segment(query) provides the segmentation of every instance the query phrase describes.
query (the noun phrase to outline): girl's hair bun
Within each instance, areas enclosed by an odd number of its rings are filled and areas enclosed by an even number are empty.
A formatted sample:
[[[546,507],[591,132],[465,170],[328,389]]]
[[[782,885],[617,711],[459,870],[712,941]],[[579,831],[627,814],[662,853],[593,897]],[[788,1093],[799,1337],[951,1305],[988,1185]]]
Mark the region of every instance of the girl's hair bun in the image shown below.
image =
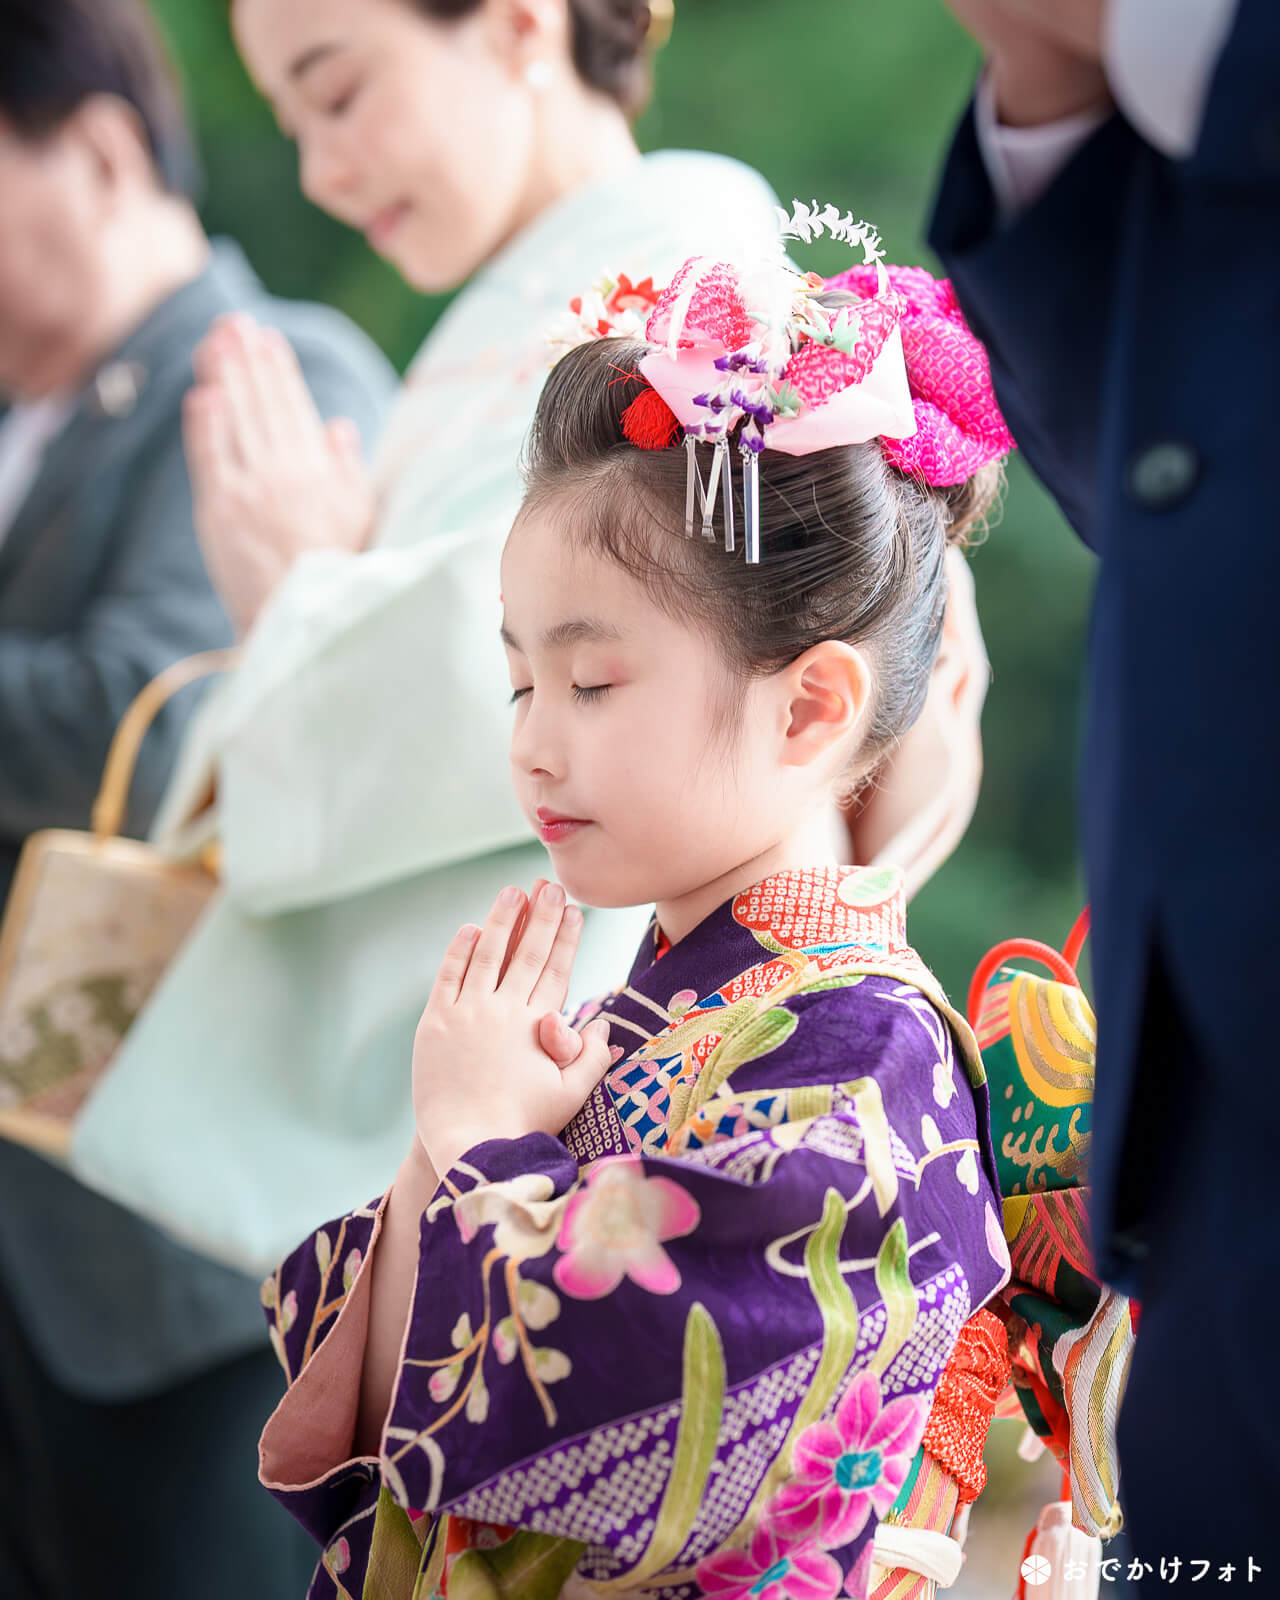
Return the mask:
[[[967,549],[980,542],[1000,501],[1004,485],[1004,466],[1002,461],[991,461],[982,466],[966,481],[953,487],[933,488],[928,491],[945,505],[947,518],[945,531],[948,544]]]

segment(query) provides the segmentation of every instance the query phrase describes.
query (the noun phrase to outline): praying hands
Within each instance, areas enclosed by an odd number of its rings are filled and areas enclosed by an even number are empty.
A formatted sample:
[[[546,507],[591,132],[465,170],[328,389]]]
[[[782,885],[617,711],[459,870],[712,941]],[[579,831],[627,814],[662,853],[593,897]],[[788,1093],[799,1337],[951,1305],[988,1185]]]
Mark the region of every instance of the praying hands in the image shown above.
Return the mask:
[[[374,519],[374,495],[356,426],[342,417],[326,423],[318,413],[295,354],[284,335],[242,314],[220,319],[194,353],[196,382],[184,401],[183,436],[193,489],[195,524],[207,569],[239,634],[247,633],[265,602],[301,553],[315,549],[359,550],[367,542]]]

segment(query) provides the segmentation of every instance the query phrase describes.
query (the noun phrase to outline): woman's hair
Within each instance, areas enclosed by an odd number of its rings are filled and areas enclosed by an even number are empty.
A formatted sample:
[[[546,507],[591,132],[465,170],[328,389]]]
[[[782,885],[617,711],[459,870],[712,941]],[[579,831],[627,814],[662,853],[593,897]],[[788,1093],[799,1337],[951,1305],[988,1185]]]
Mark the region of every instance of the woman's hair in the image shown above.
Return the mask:
[[[1002,466],[994,461],[957,488],[934,489],[891,468],[876,441],[794,456],[766,450],[760,458],[761,560],[756,566],[702,536],[683,537],[688,462],[683,446],[643,451],[624,439],[621,416],[641,388],[637,368],[648,347],[634,341],[608,337],[579,346],[557,362],[539,400],[526,457],[527,506],[551,505],[572,494],[572,536],[627,570],[663,610],[704,628],[719,642],[728,665],[738,677],[769,676],[823,640],[841,640],[865,650],[875,671],[872,717],[853,766],[864,776],[910,727],[923,707],[941,635],[947,592],[943,553],[982,525],[1001,491]],[[737,527],[744,525],[739,471],[731,474]]]
[[[143,0],[6,0],[0,19],[0,112],[20,137],[34,141],[54,133],[89,96],[112,94],[132,107],[140,121],[158,180],[170,192],[192,196],[199,185],[199,166],[186,120],[176,73],[159,33]]]
[[[637,114],[647,104],[652,88],[649,47],[651,5],[633,0],[567,0],[571,23],[571,53],[579,76],[589,86],[613,98],[628,116]],[[459,19],[477,10],[483,0],[409,0],[418,11],[439,20]]]

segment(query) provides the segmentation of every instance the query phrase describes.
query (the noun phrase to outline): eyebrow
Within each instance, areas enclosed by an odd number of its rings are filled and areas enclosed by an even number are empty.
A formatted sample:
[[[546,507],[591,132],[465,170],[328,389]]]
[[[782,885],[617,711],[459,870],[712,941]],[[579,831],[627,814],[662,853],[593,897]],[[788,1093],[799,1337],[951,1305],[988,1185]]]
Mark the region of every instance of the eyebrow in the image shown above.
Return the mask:
[[[585,617],[570,619],[554,625],[543,633],[540,644],[543,649],[561,649],[581,642],[616,641],[623,638],[623,631],[611,624],[595,619]],[[522,648],[504,623],[500,629],[500,636],[507,646],[522,653]]]
[[[331,41],[315,45],[295,59],[288,69],[286,78],[295,82],[301,78],[317,64],[342,50],[345,46],[338,42]]]

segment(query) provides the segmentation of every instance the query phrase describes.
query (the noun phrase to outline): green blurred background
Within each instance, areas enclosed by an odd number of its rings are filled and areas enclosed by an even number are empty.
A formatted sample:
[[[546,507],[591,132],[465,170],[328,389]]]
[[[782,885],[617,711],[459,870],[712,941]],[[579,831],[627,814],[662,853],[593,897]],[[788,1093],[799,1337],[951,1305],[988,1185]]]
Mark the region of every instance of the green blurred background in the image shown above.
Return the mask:
[[[783,199],[816,197],[865,217],[881,228],[891,260],[932,262],[923,242],[931,192],[949,134],[964,105],[977,67],[976,48],[936,0],[679,0],[672,38],[657,60],[657,93],[637,128],[642,148],[702,147],[732,154],[760,169]],[[1014,458],[1003,519],[974,557],[979,604],[994,673],[984,721],[986,773],[979,809],[964,844],[912,905],[912,939],[958,1000],[980,955],[999,938],[1024,933],[1060,945],[1082,900],[1076,843],[1074,774],[1078,744],[1084,631],[1092,563],[1033,478]],[[208,177],[203,216],[211,232],[235,235],[273,292],[332,302],[365,327],[403,369],[446,301],[415,294],[354,235],[307,204],[298,191],[295,156],[245,77],[228,35],[225,0],[151,0],[182,66]],[[821,272],[847,265],[847,250],[816,247],[802,260]]]

